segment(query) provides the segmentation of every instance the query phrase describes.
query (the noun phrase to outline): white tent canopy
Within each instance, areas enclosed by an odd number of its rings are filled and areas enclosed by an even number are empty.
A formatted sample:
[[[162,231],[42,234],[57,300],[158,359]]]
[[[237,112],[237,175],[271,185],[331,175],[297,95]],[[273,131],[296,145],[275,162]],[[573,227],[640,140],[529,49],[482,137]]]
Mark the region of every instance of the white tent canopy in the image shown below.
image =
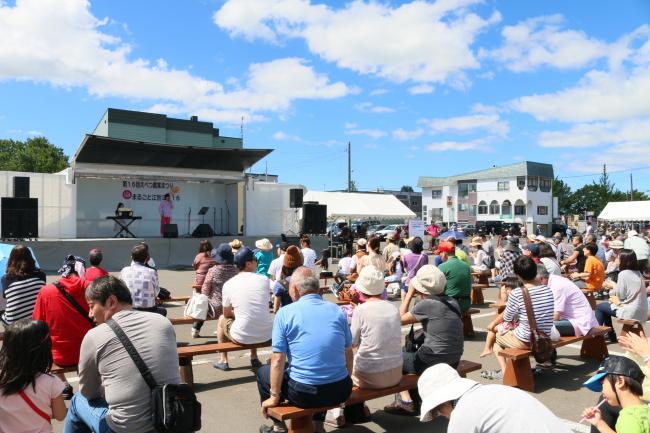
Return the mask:
[[[393,195],[389,194],[355,193],[310,191],[304,195],[304,201],[312,201],[327,205],[327,218],[357,218],[361,219],[368,218],[384,219],[403,218],[414,218],[417,216]]]
[[[625,202],[609,202],[605,207],[598,217],[599,220],[618,221],[646,221],[650,220],[650,201],[627,201]]]

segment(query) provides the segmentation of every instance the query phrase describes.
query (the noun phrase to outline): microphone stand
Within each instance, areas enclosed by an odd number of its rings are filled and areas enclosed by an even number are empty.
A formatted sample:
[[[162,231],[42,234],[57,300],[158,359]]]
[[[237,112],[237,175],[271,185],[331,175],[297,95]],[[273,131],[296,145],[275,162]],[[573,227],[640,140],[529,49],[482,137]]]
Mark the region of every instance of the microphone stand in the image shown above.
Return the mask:
[[[190,230],[190,222],[191,208],[190,206],[188,211],[187,218],[187,230],[186,237],[191,237]]]

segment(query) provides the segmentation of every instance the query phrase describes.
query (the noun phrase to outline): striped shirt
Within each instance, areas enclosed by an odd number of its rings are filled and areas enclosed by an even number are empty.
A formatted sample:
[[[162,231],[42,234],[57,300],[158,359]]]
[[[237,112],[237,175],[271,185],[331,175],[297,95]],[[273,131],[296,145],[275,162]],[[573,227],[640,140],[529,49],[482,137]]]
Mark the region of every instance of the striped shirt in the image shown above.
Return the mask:
[[[26,278],[12,278],[5,275],[2,278],[2,284],[4,291],[4,296],[6,299],[6,309],[1,319],[4,323],[8,325],[18,320],[26,318],[31,318],[38,293],[45,284],[46,277],[44,273],[39,270],[34,272]]]
[[[550,336],[551,330],[553,324],[554,302],[553,294],[550,288],[545,285],[540,285],[528,289],[530,296],[538,330],[542,331]],[[529,342],[531,332],[521,288],[516,288],[510,293],[504,313],[503,319],[506,323],[514,320],[520,322],[514,331],[516,337],[523,342]]]

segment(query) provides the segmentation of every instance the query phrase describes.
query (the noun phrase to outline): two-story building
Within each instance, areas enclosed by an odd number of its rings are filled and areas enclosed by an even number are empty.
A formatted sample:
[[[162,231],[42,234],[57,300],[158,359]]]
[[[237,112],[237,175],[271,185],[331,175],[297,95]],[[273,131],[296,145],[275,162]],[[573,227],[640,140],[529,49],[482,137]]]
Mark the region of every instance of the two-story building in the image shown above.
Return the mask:
[[[526,161],[447,177],[419,177],[418,186],[422,188],[422,215],[425,222],[463,223],[474,224],[480,221],[501,221],[505,223],[518,223],[525,226],[530,234],[539,223],[544,231],[550,226],[553,216],[552,181],[554,177],[553,166],[549,164]]]

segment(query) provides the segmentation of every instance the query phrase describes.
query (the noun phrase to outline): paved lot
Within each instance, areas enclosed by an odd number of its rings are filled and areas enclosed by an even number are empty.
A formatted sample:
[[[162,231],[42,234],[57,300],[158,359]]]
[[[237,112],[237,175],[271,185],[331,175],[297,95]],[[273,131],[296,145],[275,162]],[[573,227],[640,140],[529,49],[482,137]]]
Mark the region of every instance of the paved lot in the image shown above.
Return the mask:
[[[259,411],[259,401],[254,374],[250,367],[248,353],[236,352],[230,355],[230,364],[233,370],[229,372],[216,371],[211,365],[217,355],[204,356],[195,358],[194,374],[198,396],[203,406],[203,432],[257,432],[260,424],[264,421]],[[534,396],[545,404],[559,417],[570,422],[577,421],[583,408],[596,402],[597,395],[580,386],[596,369],[598,364],[593,361],[583,361],[579,356],[580,346],[576,345],[560,348],[557,368],[543,373],[535,378],[537,387]],[[422,425],[416,419],[387,415],[380,409],[392,399],[387,397],[367,402],[373,413],[373,422],[346,427],[345,431],[349,433],[376,432],[419,432],[440,433],[446,431],[446,423],[442,420]],[[498,366],[494,358],[479,358],[485,339],[484,327],[493,319],[495,311],[485,305],[480,307],[481,313],[473,317],[476,336],[465,341],[465,352],[463,358],[482,363],[484,368],[494,369]],[[162,286],[169,289],[175,295],[190,295],[193,278],[193,271],[174,271],[160,270],[159,275]],[[195,343],[217,340],[212,334],[217,322],[211,321],[203,327],[201,339],[190,338],[190,325],[176,326],[178,342]],[[183,306],[169,304],[169,317],[183,316]],[[484,291],[486,302],[496,299],[497,288],[490,288]],[[261,360],[265,362],[271,352],[267,349],[259,351]],[[478,371],[468,377],[486,384],[490,382],[480,378]],[[609,345],[610,353],[622,351],[618,345]],[[54,422],[54,432],[62,432],[61,423]],[[69,374],[71,381],[76,388],[75,374]],[[324,298],[333,300],[333,295],[327,294]],[[575,431],[589,431],[585,428]],[[335,430],[327,427],[328,432]]]

